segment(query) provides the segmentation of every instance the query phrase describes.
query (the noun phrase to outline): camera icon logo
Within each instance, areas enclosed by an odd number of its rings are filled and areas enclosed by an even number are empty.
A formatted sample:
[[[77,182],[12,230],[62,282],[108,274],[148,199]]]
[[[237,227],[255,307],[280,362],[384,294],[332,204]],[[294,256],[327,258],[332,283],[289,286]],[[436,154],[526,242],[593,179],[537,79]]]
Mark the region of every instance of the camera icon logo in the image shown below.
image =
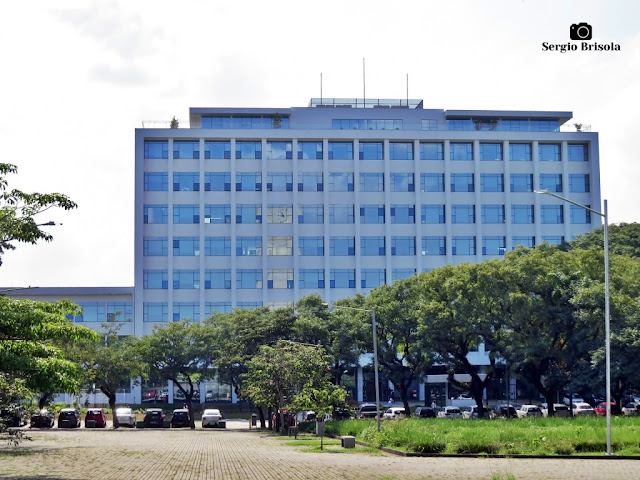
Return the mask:
[[[582,22],[577,24],[572,24],[570,27],[570,40],[592,40],[592,26],[585,22]]]

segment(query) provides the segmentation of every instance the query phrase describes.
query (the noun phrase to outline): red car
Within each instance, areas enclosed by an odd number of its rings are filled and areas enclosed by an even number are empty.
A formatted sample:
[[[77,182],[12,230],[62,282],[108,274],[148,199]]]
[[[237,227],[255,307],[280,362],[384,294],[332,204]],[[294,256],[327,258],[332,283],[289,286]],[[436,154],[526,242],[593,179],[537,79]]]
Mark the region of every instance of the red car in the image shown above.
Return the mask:
[[[594,408],[596,415],[601,416],[605,416],[606,414],[606,402],[601,402],[595,407]],[[610,405],[611,405],[611,410],[612,414],[618,413],[617,412],[616,403],[612,401]]]
[[[95,421],[95,428],[106,428],[106,417],[102,409],[103,408],[93,408],[88,410],[85,419],[85,427],[87,427],[87,421]]]

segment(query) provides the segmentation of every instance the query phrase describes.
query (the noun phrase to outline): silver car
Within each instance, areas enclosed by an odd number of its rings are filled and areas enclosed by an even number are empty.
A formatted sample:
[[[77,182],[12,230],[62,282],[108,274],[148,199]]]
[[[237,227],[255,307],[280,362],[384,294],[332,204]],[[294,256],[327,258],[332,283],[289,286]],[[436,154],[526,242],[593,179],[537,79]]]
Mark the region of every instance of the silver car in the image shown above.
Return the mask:
[[[116,411],[116,417],[120,426],[127,426],[135,429],[136,423],[136,416],[131,408],[117,408]]]
[[[440,418],[462,418],[462,414],[460,409],[459,407],[449,406],[445,406],[438,412],[437,417]]]

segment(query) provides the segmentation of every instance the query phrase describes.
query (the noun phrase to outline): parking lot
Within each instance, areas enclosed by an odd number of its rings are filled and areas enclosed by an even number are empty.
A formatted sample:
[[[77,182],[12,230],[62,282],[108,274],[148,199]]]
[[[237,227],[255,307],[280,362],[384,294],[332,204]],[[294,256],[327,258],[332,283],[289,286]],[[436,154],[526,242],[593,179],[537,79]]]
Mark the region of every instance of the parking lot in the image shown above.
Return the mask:
[[[516,479],[604,479],[635,478],[640,463],[630,460],[493,459],[481,458],[413,458],[349,451],[333,446],[324,452],[310,453],[262,431],[248,430],[248,421],[231,421],[226,430],[178,429],[155,430],[119,429],[58,429],[29,431],[33,442],[25,442],[17,449],[0,445],[0,479],[42,480],[47,479],[127,480],[144,479],[303,479],[506,479],[510,473]]]

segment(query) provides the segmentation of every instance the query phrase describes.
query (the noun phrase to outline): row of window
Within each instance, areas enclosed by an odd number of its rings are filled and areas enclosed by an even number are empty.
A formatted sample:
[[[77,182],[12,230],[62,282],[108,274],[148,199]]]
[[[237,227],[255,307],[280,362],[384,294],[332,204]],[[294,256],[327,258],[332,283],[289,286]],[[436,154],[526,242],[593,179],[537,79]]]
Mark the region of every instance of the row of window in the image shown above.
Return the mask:
[[[236,206],[235,224],[263,224],[262,206],[258,204],[241,204]],[[359,224],[383,224],[387,222],[385,204],[366,204],[359,207]],[[231,204],[215,204],[204,206],[204,223],[217,224],[231,224]],[[173,205],[173,224],[200,224],[200,205]],[[390,224],[416,224],[416,205],[406,204],[392,204],[390,208]],[[298,206],[297,224],[324,224],[324,206],[320,204]],[[351,204],[329,205],[329,224],[355,224],[355,207]],[[441,204],[419,205],[420,224],[446,223],[445,205]],[[452,204],[450,208],[450,223],[476,223],[476,204]],[[293,224],[293,207],[289,205],[269,205],[267,209],[267,224]],[[144,205],[144,224],[167,224],[169,209],[167,205]],[[539,205],[540,223],[547,224],[564,223],[564,205]],[[534,223],[534,205],[526,204],[513,204],[511,208],[511,224]],[[505,206],[501,204],[481,205],[482,223],[505,223]],[[579,224],[591,224],[590,212],[580,207],[570,205],[570,223]]]
[[[261,172],[236,172],[235,191],[262,191],[264,186]],[[231,172],[204,172],[204,191],[231,191]],[[196,172],[174,172],[172,187],[173,191],[200,191],[200,174]],[[307,172],[297,174],[297,191],[315,192],[324,190],[324,177],[322,172]],[[293,173],[267,173],[266,178],[266,191],[294,191]],[[391,192],[414,192],[416,188],[416,181],[414,173],[389,173],[389,183]],[[354,172],[329,172],[329,191],[338,191],[349,192],[354,191]],[[445,173],[420,173],[419,186],[421,192],[445,192]],[[475,192],[475,173],[451,173],[450,178],[450,192]],[[359,186],[361,192],[384,192],[384,173],[359,173]],[[168,172],[144,172],[144,191],[169,191]],[[485,173],[480,175],[480,191],[485,192],[504,192],[504,173]],[[532,192],[534,188],[533,174],[517,173],[509,176],[511,192]],[[586,193],[590,191],[590,174],[568,174],[569,192],[576,193]],[[539,188],[557,192],[563,192],[562,174],[554,173],[539,174]]]
[[[392,236],[388,252],[385,236],[360,236],[360,256],[383,256],[389,253],[393,256],[416,256],[416,236]],[[242,236],[236,238],[235,256],[263,256],[263,239],[259,236]],[[294,252],[294,241],[292,236],[267,237],[266,248],[266,256],[291,256]],[[354,256],[356,252],[356,238],[352,236],[332,236],[329,240],[329,256]],[[297,254],[301,256],[325,256],[324,236],[307,236],[298,238],[298,247]],[[200,256],[199,237],[178,237],[173,239],[173,256]],[[205,237],[205,256],[231,256],[231,237]],[[418,239],[421,243],[420,255],[446,255],[445,236],[424,236]],[[168,241],[166,237],[146,237],[144,241],[144,256],[168,256]],[[532,248],[535,244],[535,236],[513,236],[512,241],[512,249],[519,244]],[[485,243],[489,239],[502,239],[500,248],[505,249],[505,236],[485,236],[483,240],[483,254],[491,255],[502,254],[494,248],[487,249]],[[563,240],[559,237],[543,237],[543,241],[559,245]],[[456,239],[464,237],[453,237]]]
[[[119,322],[129,322],[134,320],[133,306],[133,302],[75,302],[84,310],[81,314],[74,316],[68,314],[67,318],[76,322],[100,322],[104,323],[113,319]]]
[[[173,159],[200,159],[200,142],[196,140],[173,140]],[[262,141],[239,141],[235,141],[235,159],[263,159]],[[384,141],[360,141],[358,145],[358,160],[384,160]],[[231,159],[231,141],[204,141],[204,159]],[[293,143],[289,141],[266,141],[266,159],[293,159]],[[328,159],[354,160],[354,143],[350,141],[328,141]],[[323,141],[298,141],[297,146],[297,159],[323,159]],[[474,161],[473,142],[449,142],[449,159],[453,161]],[[478,151],[479,161],[504,161],[503,143],[499,142],[490,143],[480,142]],[[144,142],[145,159],[169,159],[169,142],[165,140],[149,140]],[[444,142],[419,142],[419,160],[444,160]],[[411,160],[415,159],[413,142],[389,142],[389,160]],[[512,161],[532,161],[532,143],[509,143],[508,159]],[[561,143],[538,143],[538,161],[561,161]],[[567,161],[588,161],[588,146],[582,143],[567,144]]]

